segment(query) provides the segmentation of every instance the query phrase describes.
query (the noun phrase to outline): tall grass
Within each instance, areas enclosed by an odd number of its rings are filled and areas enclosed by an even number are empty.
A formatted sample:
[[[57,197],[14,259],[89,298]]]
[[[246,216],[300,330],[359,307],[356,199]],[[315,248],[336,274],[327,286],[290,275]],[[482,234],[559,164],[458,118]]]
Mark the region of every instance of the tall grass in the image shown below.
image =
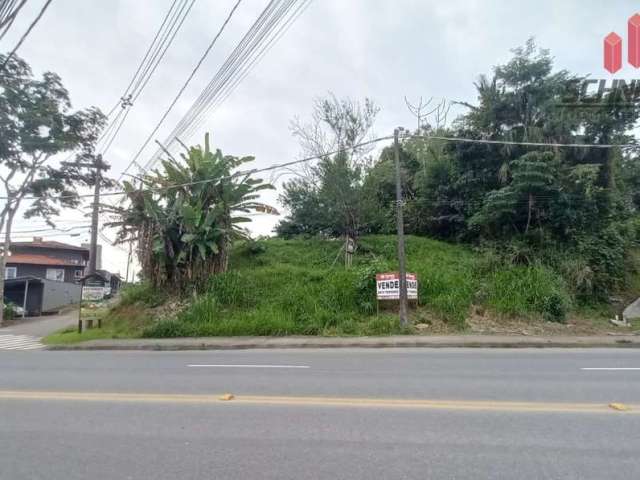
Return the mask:
[[[206,291],[185,310],[174,318],[157,323],[143,332],[147,336],[245,335],[381,335],[401,332],[396,317],[388,313],[376,314],[375,287],[375,272],[394,270],[395,238],[391,236],[371,236],[362,241],[352,269],[346,271],[341,264],[340,242],[325,240],[285,240],[275,239],[265,241],[263,248],[237,248],[232,259],[230,272],[212,277]],[[417,274],[422,281],[420,287],[420,303],[458,326],[462,326],[473,297],[475,282],[472,272],[473,255],[462,248],[410,236],[408,240],[409,269]]]
[[[181,336],[273,335],[382,335],[401,332],[394,313],[377,313],[375,295],[375,272],[396,270],[396,240],[394,236],[369,236],[361,239],[352,269],[346,270],[341,264],[341,242],[328,240],[293,240],[271,239],[247,246],[238,246],[232,254],[230,272],[212,277],[200,296],[174,317],[156,323],[144,330],[143,335],[152,337]],[[473,303],[483,304],[499,315],[537,317],[561,321],[570,307],[571,301],[561,277],[550,269],[540,266],[517,267],[490,261],[469,248],[418,237],[408,236],[407,241],[408,271],[417,273],[419,281],[419,309],[446,322],[454,328],[463,329]],[[137,297],[146,298],[141,291]]]
[[[542,315],[546,319],[552,321],[563,321],[571,306],[571,298],[567,291],[567,287],[561,277],[547,267],[539,265],[532,266],[517,266],[505,267],[493,273],[489,279],[487,300],[487,304],[497,312],[511,316],[521,316],[525,317],[534,314]]]

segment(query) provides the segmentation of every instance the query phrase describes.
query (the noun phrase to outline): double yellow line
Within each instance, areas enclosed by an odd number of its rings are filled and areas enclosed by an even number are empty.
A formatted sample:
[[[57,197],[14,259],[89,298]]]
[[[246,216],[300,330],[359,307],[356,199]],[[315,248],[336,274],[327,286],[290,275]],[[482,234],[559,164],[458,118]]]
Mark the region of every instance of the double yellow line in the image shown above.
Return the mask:
[[[266,396],[244,395],[167,394],[147,393],[112,393],[45,391],[12,391],[0,390],[0,400],[20,400],[43,401],[127,403],[162,403],[216,405],[228,404],[257,405],[309,406],[322,407],[358,407],[426,410],[475,411],[566,413],[606,413],[615,411],[625,414],[640,414],[640,405],[584,403],[490,401],[472,400],[391,399],[387,398],[331,397],[303,396]]]

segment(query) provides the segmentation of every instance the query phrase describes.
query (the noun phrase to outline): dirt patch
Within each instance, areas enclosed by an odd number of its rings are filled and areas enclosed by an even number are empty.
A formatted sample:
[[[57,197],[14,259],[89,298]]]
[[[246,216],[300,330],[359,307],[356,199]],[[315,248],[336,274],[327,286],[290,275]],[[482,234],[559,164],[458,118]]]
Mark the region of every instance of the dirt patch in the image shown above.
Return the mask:
[[[468,333],[483,334],[493,334],[533,336],[560,335],[574,335],[578,336],[591,335],[609,335],[632,334],[636,333],[640,327],[637,323],[629,327],[618,327],[611,324],[605,319],[596,319],[574,316],[569,318],[565,323],[551,322],[540,319],[522,319],[498,317],[492,315],[479,307],[474,307],[470,316],[466,321]]]

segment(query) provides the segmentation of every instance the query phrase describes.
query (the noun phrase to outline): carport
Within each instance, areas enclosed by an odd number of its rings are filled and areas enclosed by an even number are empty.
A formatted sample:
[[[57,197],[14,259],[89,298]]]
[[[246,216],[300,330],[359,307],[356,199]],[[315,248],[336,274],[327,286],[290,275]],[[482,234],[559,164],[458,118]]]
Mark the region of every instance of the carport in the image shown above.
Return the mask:
[[[38,315],[42,313],[44,285],[42,279],[35,277],[27,276],[5,280],[5,289],[4,293],[5,301],[10,302],[23,308],[23,317],[27,315]]]
[[[62,307],[80,302],[81,286],[75,283],[61,282],[30,276],[24,276],[5,280],[5,300],[24,308],[26,316],[32,316],[44,313],[57,312]]]

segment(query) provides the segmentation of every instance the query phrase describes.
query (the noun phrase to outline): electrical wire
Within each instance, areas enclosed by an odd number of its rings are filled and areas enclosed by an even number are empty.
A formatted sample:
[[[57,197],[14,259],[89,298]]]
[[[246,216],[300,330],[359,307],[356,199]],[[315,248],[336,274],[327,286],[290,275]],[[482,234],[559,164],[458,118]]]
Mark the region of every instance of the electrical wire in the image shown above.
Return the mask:
[[[313,155],[300,159],[272,165],[267,167],[239,171],[225,176],[155,188],[143,189],[142,192],[157,192],[218,181],[225,179],[231,179],[244,176],[249,176],[274,170],[290,167],[296,165],[326,158],[337,154],[349,152],[366,146],[378,143],[382,141],[393,139],[393,135],[388,135],[361,142],[352,146],[338,149],[319,155]],[[631,148],[636,149],[640,147],[638,144],[565,144],[543,143],[538,144],[530,142],[513,142],[491,141],[491,143],[502,143],[512,145],[523,145],[541,147],[561,147],[572,148],[576,147],[585,148]],[[428,138],[432,139],[436,138],[444,141],[474,143],[485,144],[485,140],[456,137],[430,137],[418,135],[407,134],[402,138]],[[85,195],[63,195],[55,197],[55,199],[74,198],[92,198],[94,194],[87,194]],[[116,196],[125,195],[127,191],[119,190],[121,191],[104,192],[101,196]],[[38,198],[34,196],[27,196],[22,200],[34,200]],[[8,197],[5,196],[0,198],[7,201]]]
[[[3,3],[3,7],[0,13],[0,30],[2,30],[0,33],[0,41],[4,37],[17,17],[18,14],[22,8],[26,3],[27,0],[21,0],[17,7],[14,8],[17,0],[8,0]]]
[[[196,0],[183,0],[178,4],[178,0],[174,0],[170,7],[146,52],[123,94],[120,101],[111,110],[109,116],[114,112],[118,105],[121,105],[122,109],[105,130],[99,140],[102,144],[100,151],[101,155],[106,155],[122,128],[134,104],[145,89],[173,42],[177,34],[181,29]]]
[[[456,137],[434,136],[426,135],[404,134],[401,138],[421,138],[435,140],[440,140],[449,142],[468,143],[499,145],[524,146],[554,148],[593,148],[600,149],[623,148],[638,148],[640,144],[613,144],[559,143],[530,142],[478,139],[464,138]]]
[[[174,107],[203,63],[230,21],[242,0],[237,0],[233,7],[220,28],[214,37],[190,74],[162,116],[160,120],[146,139],[143,144],[128,165],[120,175],[118,179],[119,182],[122,178],[136,161],[153,137]]]
[[[310,0],[273,0],[265,9],[222,66],[196,101],[167,138],[164,147],[168,150],[178,137],[187,141],[193,133],[206,119],[209,112],[227,98],[240,81],[245,77],[253,66],[263,57],[266,52],[308,5]],[[162,149],[158,149],[145,166],[145,171],[150,169],[159,159],[162,153]]]
[[[73,230],[78,229],[90,228],[90,225],[80,225],[64,229],[53,227],[29,230],[12,230],[10,234],[33,233],[37,233],[53,231],[64,233],[65,232],[69,232]],[[0,235],[3,235],[7,232],[0,232]]]
[[[212,112],[225,102],[227,98],[231,95],[238,84],[241,83],[254,67],[278,41],[310,4],[312,0],[303,0],[294,12],[277,31],[252,60],[230,84],[224,87],[219,96],[202,114],[197,122],[192,125],[186,133],[180,136],[181,139],[187,141],[200,129]]]
[[[36,25],[40,20],[48,8],[52,1],[53,0],[47,0],[43,6],[36,17],[29,26],[16,45],[13,49],[5,59],[3,63],[0,67],[0,70],[4,70],[7,64],[23,43]]]

